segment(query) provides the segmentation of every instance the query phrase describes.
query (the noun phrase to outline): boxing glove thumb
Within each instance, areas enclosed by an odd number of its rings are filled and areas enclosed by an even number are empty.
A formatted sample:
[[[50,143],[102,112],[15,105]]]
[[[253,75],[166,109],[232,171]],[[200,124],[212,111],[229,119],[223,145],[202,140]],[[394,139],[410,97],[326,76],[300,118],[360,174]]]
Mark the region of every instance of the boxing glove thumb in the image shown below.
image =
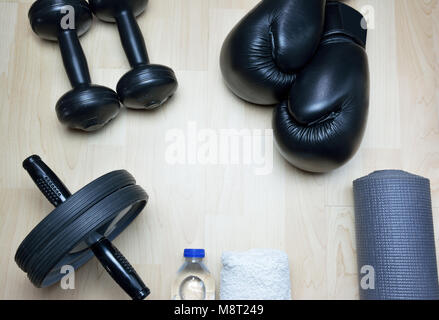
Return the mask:
[[[306,64],[315,52],[320,42],[323,28],[325,0],[263,0],[239,22],[226,38],[221,51],[220,64],[225,83],[239,97],[254,104],[267,105],[277,104],[288,96],[288,92],[294,80],[296,72]]]
[[[363,16],[352,8],[339,2],[327,2],[324,35],[315,55],[308,64],[298,75],[290,91],[289,99],[281,103],[274,112],[273,123],[276,143],[282,155],[293,165],[305,171],[321,173],[333,170],[341,166],[353,157],[360,145],[366,126],[369,102],[369,75],[368,60],[365,48],[367,31],[362,26]]]

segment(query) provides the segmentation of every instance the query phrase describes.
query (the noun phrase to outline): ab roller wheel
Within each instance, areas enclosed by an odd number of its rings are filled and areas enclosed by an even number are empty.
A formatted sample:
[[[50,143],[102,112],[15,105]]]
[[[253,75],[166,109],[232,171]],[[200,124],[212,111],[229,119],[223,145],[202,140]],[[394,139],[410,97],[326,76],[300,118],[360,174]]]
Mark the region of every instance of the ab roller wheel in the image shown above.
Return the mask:
[[[24,160],[23,165],[39,189],[56,208],[39,224],[34,228],[18,248],[15,259],[20,268],[26,273],[33,284],[38,287],[47,287],[59,281],[65,275],[60,272],[62,267],[67,265],[77,269],[85,263],[95,255],[112,277],[127,293],[132,299],[143,299],[149,294],[149,290],[144,284],[136,272],[126,259],[111,243],[140,213],[147,203],[148,196],[129,173],[123,170],[112,172],[97,179],[72,195],[60,180],[46,164],[36,155]]]

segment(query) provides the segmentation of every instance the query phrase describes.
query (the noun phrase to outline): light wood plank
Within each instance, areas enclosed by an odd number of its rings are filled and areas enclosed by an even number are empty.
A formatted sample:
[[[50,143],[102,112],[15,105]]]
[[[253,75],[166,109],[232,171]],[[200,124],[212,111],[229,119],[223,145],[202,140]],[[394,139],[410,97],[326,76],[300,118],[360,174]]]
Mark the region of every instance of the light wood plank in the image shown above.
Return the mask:
[[[223,129],[270,130],[272,109],[256,107],[238,99],[225,87],[219,68],[219,55],[223,41],[233,27],[259,0],[151,0],[146,11],[138,20],[145,37],[151,62],[172,66],[180,82],[179,91],[164,108],[151,112],[123,111],[117,120],[100,132],[88,135],[67,130],[58,123],[54,110],[55,101],[70,88],[57,45],[40,40],[31,31],[27,16],[32,0],[8,1],[0,0],[0,109],[0,142],[2,146],[0,175],[0,299],[127,299],[125,295],[110,278],[95,259],[76,273],[76,291],[63,291],[57,286],[47,289],[35,289],[14,262],[15,251],[23,238],[51,209],[21,167],[21,161],[30,154],[38,153],[47,161],[73,191],[108,171],[124,168],[131,172],[151,196],[146,211],[114,242],[130,260],[152,290],[151,299],[168,299],[175,273],[182,262],[182,250],[186,247],[203,247],[207,249],[207,263],[219,284],[221,253],[226,250],[244,250],[256,247],[281,249],[287,252],[290,260],[292,288],[294,299],[358,299],[352,181],[377,169],[402,169],[431,178],[436,231],[439,228],[439,1],[407,0],[351,0],[346,2],[358,9],[371,5],[375,13],[375,29],[369,31],[367,48],[372,78],[370,115],[366,135],[360,151],[347,166],[326,175],[310,175],[291,168],[274,149],[272,174],[257,176],[254,167],[246,165],[172,165],[167,162],[166,156],[170,143],[166,139],[172,130],[179,130],[186,139],[192,123],[200,130],[210,130],[217,134]],[[129,68],[115,26],[95,20],[92,28],[81,40],[95,83],[114,88],[118,80]]]

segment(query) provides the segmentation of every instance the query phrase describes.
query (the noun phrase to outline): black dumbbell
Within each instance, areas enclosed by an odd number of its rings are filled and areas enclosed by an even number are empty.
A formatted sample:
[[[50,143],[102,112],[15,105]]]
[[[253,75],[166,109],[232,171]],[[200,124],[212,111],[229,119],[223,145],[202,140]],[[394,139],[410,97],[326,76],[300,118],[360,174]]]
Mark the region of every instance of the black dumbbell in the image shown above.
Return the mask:
[[[31,7],[29,11],[29,18],[33,31],[40,37],[46,40],[58,41],[66,71],[73,89],[61,97],[57,103],[56,108],[58,119],[64,124],[71,128],[87,131],[93,131],[99,129],[117,116],[120,110],[120,101],[115,91],[102,86],[92,85],[87,62],[78,38],[88,31],[92,22],[92,13],[86,1],[82,0],[38,0]]]
[[[90,7],[96,16],[102,21],[116,23],[118,27],[122,44],[127,56],[132,69],[121,78],[117,86],[117,92],[122,102],[126,107],[136,109],[153,109],[160,106],[164,103],[174,94],[177,89],[178,85],[175,74],[171,68],[162,65],[150,64],[144,39],[140,29],[135,19],[139,15],[145,10],[148,0],[89,0]]]
[[[63,266],[71,266],[76,269],[80,267],[95,255],[110,275],[125,291],[132,299],[144,299],[150,292],[131,265],[110,241],[117,237],[140,213],[146,205],[148,197],[144,190],[136,184],[135,179],[127,172],[123,170],[112,172],[97,179],[73,195],[69,191],[61,181],[48,166],[39,157],[34,155],[26,159],[22,164],[40,190],[55,208],[46,218],[35,227],[18,248],[15,259],[20,268],[27,273],[30,280],[36,287],[47,287],[61,280],[64,275],[61,271]]]

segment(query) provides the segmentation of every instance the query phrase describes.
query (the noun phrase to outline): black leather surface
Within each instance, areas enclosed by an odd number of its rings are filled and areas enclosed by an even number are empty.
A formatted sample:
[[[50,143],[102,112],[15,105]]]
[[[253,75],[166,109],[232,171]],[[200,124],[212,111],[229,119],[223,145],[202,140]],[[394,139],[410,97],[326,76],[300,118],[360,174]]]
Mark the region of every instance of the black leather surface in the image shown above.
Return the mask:
[[[223,44],[220,61],[222,71],[226,84],[237,96],[254,104],[267,105],[277,104],[285,98],[295,78],[295,74],[308,62],[315,52],[321,39],[324,24],[325,0],[264,0],[242,19],[230,33]]]
[[[326,25],[322,41],[315,55],[303,70],[299,72],[291,87],[289,99],[281,103],[274,112],[273,127],[278,148],[283,156],[293,165],[303,170],[313,172],[325,172],[336,169],[351,159],[360,146],[366,126],[369,102],[369,72],[367,55],[363,47],[366,37],[366,31],[361,28],[362,14],[339,2],[328,2],[326,13]]]

